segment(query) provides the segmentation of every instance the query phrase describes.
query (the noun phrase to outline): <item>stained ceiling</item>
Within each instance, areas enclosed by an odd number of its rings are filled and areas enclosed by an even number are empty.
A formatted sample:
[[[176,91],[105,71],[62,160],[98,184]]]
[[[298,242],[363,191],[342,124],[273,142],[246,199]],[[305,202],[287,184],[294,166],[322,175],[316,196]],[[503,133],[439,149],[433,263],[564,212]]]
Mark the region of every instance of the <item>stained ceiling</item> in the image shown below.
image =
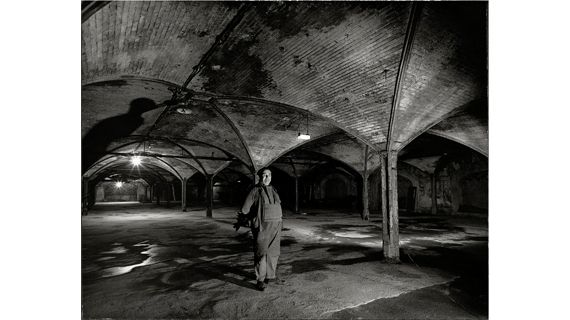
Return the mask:
[[[87,177],[101,176],[127,169],[130,154],[137,153],[149,159],[149,171],[143,174],[175,178],[187,177],[197,172],[211,176],[229,167],[246,173],[306,151],[321,153],[361,171],[364,151],[368,145],[369,168],[377,167],[380,152],[404,150],[412,141],[425,134],[435,135],[466,146],[486,156],[488,152],[487,71],[487,2],[251,2],[130,1],[126,2],[83,2],[81,34],[82,82],[82,148],[83,174]],[[297,135],[307,130],[312,140],[298,140]]]

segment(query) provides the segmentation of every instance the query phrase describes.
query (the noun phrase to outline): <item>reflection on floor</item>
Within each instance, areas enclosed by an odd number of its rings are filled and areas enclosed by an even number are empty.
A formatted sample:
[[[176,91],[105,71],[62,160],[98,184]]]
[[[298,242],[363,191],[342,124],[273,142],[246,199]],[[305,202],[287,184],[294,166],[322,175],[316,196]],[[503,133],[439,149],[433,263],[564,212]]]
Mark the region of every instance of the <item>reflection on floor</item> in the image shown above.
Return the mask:
[[[488,239],[486,219],[470,217],[400,216],[401,256],[402,263],[395,265],[382,263],[381,220],[373,217],[370,222],[361,221],[358,214],[328,211],[311,211],[303,215],[285,214],[278,273],[286,282],[281,285],[270,285],[265,292],[255,291],[250,232],[244,227],[237,232],[232,228],[236,208],[214,208],[214,218],[206,218],[203,208],[182,212],[176,207],[166,208],[149,204],[116,204],[96,205],[82,220],[82,291],[83,317],[88,318],[172,319],[177,318],[243,318],[416,319],[486,319],[488,312]]]

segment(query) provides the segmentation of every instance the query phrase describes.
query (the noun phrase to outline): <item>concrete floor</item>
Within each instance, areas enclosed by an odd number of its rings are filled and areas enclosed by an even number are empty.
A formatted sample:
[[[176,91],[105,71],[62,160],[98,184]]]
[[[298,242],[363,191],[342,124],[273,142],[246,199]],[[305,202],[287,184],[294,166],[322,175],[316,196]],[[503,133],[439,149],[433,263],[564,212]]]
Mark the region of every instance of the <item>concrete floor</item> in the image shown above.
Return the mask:
[[[232,227],[236,208],[215,208],[213,220],[206,218],[204,208],[190,208],[189,212],[181,212],[178,207],[165,208],[150,204],[117,203],[95,205],[87,216],[82,217],[82,309],[84,318],[172,319],[176,318],[273,319],[277,318],[372,319],[486,319],[488,314],[488,231],[486,219],[473,217],[400,216],[401,264],[395,265],[382,263],[381,221],[377,218],[369,222],[361,221],[358,215],[329,211],[311,211],[304,215],[285,213],[281,255],[278,273],[287,282],[282,285],[271,285],[263,292],[255,290],[249,229],[240,229],[237,233]]]

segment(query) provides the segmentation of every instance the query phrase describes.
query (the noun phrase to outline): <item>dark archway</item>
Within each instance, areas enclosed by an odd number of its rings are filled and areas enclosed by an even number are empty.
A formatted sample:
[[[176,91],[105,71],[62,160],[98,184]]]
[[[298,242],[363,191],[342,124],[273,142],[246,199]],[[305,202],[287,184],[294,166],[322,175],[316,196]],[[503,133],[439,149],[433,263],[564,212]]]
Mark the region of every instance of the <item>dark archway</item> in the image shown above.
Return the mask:
[[[251,177],[230,168],[225,168],[214,177],[213,198],[214,202],[218,202],[226,205],[237,206],[241,206],[253,184]]]
[[[417,193],[417,189],[409,179],[401,175],[398,175],[398,204],[399,210],[404,211],[411,213],[415,211],[415,206]]]
[[[317,166],[307,173],[301,179],[301,198],[306,207],[311,208],[334,208],[352,211],[359,211],[361,206],[360,198],[362,193],[362,178],[357,172],[353,172],[338,163],[329,162],[324,164]]]

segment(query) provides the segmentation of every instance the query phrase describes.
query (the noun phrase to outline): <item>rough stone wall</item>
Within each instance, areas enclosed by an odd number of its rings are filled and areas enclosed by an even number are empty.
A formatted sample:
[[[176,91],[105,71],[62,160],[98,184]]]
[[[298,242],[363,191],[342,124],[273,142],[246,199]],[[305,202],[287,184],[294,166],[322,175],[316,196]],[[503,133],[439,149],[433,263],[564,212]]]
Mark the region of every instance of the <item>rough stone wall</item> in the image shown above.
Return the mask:
[[[120,188],[115,187],[115,182],[106,181],[101,183],[97,186],[97,190],[96,194],[104,194],[103,200],[97,199],[97,201],[107,202],[122,201],[137,201],[137,192],[138,184],[129,182],[122,184],[124,185]],[[102,193],[99,189],[103,189]]]
[[[488,209],[488,159],[478,154],[473,153],[466,155],[441,157],[436,170],[438,186],[437,190],[438,212],[450,214],[473,212],[486,212]]]
[[[456,171],[451,174],[449,173],[448,166],[439,171],[437,177],[437,201],[438,213],[453,214],[458,212],[460,204],[462,200],[462,194],[459,188],[458,181],[457,177],[458,175]]]
[[[462,189],[462,194],[463,202],[460,211],[469,212],[473,211],[478,212],[482,210],[488,210],[488,171],[480,171],[482,172],[477,172],[466,175],[459,181]]]
[[[445,156],[440,159],[435,172],[436,180],[436,186],[437,210],[438,214],[482,213],[488,211],[488,158],[475,153]],[[432,194],[431,175],[415,167],[403,162],[398,162],[398,169],[399,180],[409,181],[410,187],[416,188],[416,196],[414,208],[416,213],[430,214],[432,205]],[[371,176],[369,180],[369,207],[371,212],[380,211],[380,173],[378,169]],[[410,201],[407,187],[399,190],[398,198],[402,209],[407,208]]]
[[[357,196],[357,187],[355,182],[351,180],[346,176],[338,173],[332,173],[317,183],[318,187],[315,191],[315,199],[324,200],[336,200],[349,198]]]
[[[431,197],[432,191],[431,180],[431,176],[427,173],[415,167],[403,162],[398,162],[398,174],[403,177],[409,180],[413,186],[417,188],[416,193],[415,212],[424,213],[431,213]],[[399,198],[404,197],[408,195],[399,195]]]
[[[97,187],[96,190],[96,197],[95,201],[98,202],[104,201],[105,195],[104,188],[100,187]]]
[[[148,201],[146,193],[146,185],[143,185],[145,184],[138,182],[140,183],[136,183],[136,197],[139,202],[146,202]]]
[[[380,194],[381,190],[381,177],[380,168],[373,171],[370,175],[368,179],[368,183],[369,209],[371,217],[372,219],[376,214],[376,217],[381,217],[381,206],[380,208],[381,200]]]

